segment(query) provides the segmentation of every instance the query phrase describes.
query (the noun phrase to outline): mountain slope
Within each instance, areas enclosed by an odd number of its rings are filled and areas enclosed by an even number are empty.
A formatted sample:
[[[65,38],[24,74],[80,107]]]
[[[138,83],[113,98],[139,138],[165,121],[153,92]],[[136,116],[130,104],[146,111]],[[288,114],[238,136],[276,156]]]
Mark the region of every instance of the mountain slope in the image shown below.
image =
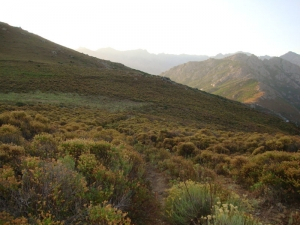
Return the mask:
[[[177,82],[234,100],[246,103],[257,104],[279,114],[283,117],[296,122],[300,122],[300,101],[299,97],[300,93],[300,67],[285,60],[277,57],[274,57],[269,60],[261,60],[254,55],[248,56],[244,54],[236,54],[223,59],[211,59],[201,62],[191,62],[172,68],[161,75],[167,77]]]
[[[300,55],[299,55],[295,53],[290,51],[290,52],[287,53],[279,57],[286,60],[299,66],[300,66]]]
[[[187,122],[195,123],[200,126],[219,127],[237,130],[275,130],[282,129],[289,131],[296,129],[274,117],[251,110],[244,105],[177,84],[165,78],[146,74],[129,68],[119,64],[93,58],[50,42],[38,36],[14,27],[0,23],[0,50],[1,54],[0,63],[0,96],[2,100],[8,102],[17,100],[17,104],[49,103],[66,105],[62,99],[67,98],[71,105],[75,106],[79,104],[90,107],[95,105],[104,108],[109,104],[108,110],[124,111],[130,113],[144,113]],[[25,96],[33,96],[39,99],[34,99],[29,103],[30,98],[23,98],[24,93],[29,93]],[[52,51],[59,52],[54,56]]]
[[[208,56],[200,55],[189,55],[181,54],[183,55],[161,54],[152,54],[144,50],[139,49],[137,50],[120,51],[110,48],[105,48],[96,50],[98,51],[94,51],[84,48],[79,48],[78,51],[99,58],[109,60],[116,62],[119,62],[127,66],[152,74],[157,75],[177,65],[190,61],[200,61],[205,60],[209,58]]]

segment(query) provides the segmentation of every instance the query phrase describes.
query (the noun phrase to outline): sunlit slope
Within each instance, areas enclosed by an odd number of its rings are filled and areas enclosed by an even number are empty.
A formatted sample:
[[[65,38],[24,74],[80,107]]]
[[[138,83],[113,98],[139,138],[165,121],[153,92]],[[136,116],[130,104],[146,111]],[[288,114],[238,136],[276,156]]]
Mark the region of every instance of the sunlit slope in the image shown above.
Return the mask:
[[[258,105],[276,113],[280,116],[296,122],[300,122],[300,67],[283,59],[276,57],[266,60],[261,60],[254,55],[248,56],[244,54],[238,54],[222,59],[211,59],[201,62],[191,62],[177,66],[162,74],[163,76],[168,77],[177,82],[215,94],[237,101],[250,104],[254,106]]]
[[[120,110],[130,115],[140,113],[159,116],[173,120],[196,124],[200,127],[220,127],[228,129],[251,131],[284,130],[288,132],[297,132],[295,127],[275,117],[261,113],[249,108],[242,104],[222,98],[173,82],[166,78],[150,75],[124,66],[120,64],[94,58],[55,44],[38,36],[14,27],[1,23],[0,28],[0,90],[1,101],[11,104],[58,104],[69,107],[82,106],[104,108],[105,104],[110,106],[105,108],[111,111]],[[24,93],[31,94],[24,97]],[[73,97],[74,101],[69,101]]]

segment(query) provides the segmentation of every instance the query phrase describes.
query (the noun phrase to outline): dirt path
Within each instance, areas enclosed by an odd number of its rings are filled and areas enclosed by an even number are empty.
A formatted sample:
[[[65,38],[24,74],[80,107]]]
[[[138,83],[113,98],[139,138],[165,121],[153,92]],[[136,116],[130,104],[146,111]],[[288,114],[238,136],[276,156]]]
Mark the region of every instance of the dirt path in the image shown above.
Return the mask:
[[[167,197],[167,190],[169,187],[167,179],[164,175],[164,174],[159,171],[153,166],[149,163],[147,163],[146,170],[146,180],[149,181],[151,189],[159,203],[160,203],[161,209],[164,209],[165,197]],[[162,213],[160,218],[157,218],[156,224],[154,225],[169,225],[163,218],[163,217]]]

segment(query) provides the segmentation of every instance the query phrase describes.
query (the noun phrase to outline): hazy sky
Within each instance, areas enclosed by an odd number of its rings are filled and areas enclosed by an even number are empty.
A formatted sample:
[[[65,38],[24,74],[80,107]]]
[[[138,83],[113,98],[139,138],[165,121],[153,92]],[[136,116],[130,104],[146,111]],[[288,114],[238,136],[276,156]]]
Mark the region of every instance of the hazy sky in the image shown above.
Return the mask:
[[[75,49],[79,47],[85,47],[94,50],[105,47],[110,47],[120,50],[145,49],[152,53],[158,53],[212,55],[230,53],[238,51],[250,52],[257,55],[264,55],[279,56],[289,51],[293,51],[300,54],[300,0],[158,0],[74,0],[70,1],[64,0],[7,0],[1,4],[0,21],[19,27],[62,45]]]

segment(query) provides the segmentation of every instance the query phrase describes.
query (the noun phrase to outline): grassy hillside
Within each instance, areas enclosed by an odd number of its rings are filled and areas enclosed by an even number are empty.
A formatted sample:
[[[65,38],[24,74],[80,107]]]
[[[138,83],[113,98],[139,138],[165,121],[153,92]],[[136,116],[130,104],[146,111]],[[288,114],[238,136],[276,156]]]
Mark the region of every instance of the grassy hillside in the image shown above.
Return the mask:
[[[299,128],[278,118],[249,108],[242,104],[175,83],[168,79],[133,70],[120,64],[89,57],[58,45],[22,30],[0,22],[0,213],[0,224],[141,224],[204,224],[241,224],[235,221],[242,221],[252,224],[264,223],[285,224],[290,220],[290,225],[296,224],[300,221],[296,209],[299,196]],[[53,49],[59,53],[52,53]]]

